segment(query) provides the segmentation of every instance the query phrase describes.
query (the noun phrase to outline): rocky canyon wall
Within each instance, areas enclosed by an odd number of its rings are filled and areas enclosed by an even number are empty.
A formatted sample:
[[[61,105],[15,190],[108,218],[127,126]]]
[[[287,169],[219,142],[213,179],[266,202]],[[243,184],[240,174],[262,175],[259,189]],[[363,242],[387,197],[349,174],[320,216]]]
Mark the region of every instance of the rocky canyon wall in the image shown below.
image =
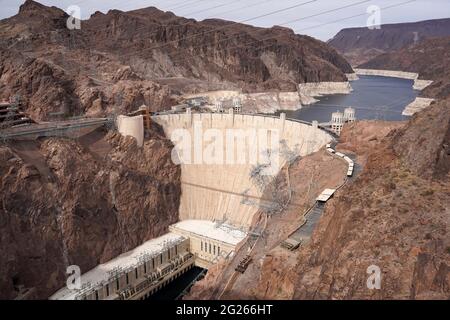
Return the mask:
[[[0,268],[1,272],[0,287],[0,299],[19,298],[27,287],[32,294],[27,298],[46,298],[65,283],[67,265],[78,265],[83,272],[166,232],[169,225],[177,221],[180,195],[180,168],[172,163],[170,156],[172,144],[157,132],[153,132],[151,138],[145,140],[142,148],[138,148],[134,139],[99,129],[77,140],[50,138],[38,141],[24,141],[0,145],[0,179],[1,183],[0,230]]]
[[[343,148],[352,147],[356,154],[368,157],[364,170],[356,180],[339,191],[328,203],[310,245],[301,250],[297,262],[296,271],[297,277],[293,299],[448,299],[450,295],[450,283],[449,202],[449,158],[448,145],[450,121],[447,100],[431,106],[413,116],[409,123],[391,132],[384,139],[377,138],[375,133],[357,139],[366,139],[367,143],[356,143],[354,130],[359,130],[358,126],[370,127],[371,123],[360,123],[346,128],[341,136],[344,143]],[[367,287],[368,271],[369,266],[378,266],[381,271],[381,288],[373,290]],[[361,146],[372,144],[370,149]]]
[[[431,83],[416,80],[415,87],[422,90],[420,97],[439,99],[444,99],[450,95],[450,57],[448,53],[450,48],[450,36],[445,37],[433,38],[424,40],[416,45],[412,46],[408,46],[379,56],[360,66],[360,68],[368,69],[387,70],[404,71],[411,73],[419,74],[421,79],[433,80]]]

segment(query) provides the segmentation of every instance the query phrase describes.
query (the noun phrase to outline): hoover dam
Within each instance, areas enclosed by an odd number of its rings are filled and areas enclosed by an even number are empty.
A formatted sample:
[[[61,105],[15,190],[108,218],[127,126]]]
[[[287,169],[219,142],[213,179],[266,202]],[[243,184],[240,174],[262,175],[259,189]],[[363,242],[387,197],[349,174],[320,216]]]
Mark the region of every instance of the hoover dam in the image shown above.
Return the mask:
[[[65,286],[49,298],[54,300],[65,299],[93,300],[106,299],[145,299],[156,292],[193,267],[208,268],[218,262],[232,258],[237,247],[250,236],[256,236],[252,231],[252,224],[255,213],[263,206],[270,206],[273,199],[263,199],[263,193],[267,185],[272,181],[287,162],[317,151],[334,140],[331,133],[320,127],[317,122],[310,123],[287,119],[283,113],[278,117],[257,115],[235,114],[230,109],[228,114],[192,113],[189,108],[184,114],[153,115],[152,120],[163,127],[165,134],[174,142],[173,161],[180,161],[182,190],[179,211],[179,222],[169,227],[169,233],[146,242],[140,246],[82,274],[80,287]],[[118,130],[124,135],[131,135],[138,143],[143,139],[142,116],[132,117],[120,117]],[[216,155],[213,162],[206,156],[214,143],[213,135],[216,142],[227,141],[223,144],[218,144],[212,153]],[[189,137],[188,152],[180,149],[180,136]],[[203,144],[198,145],[198,139],[202,140]],[[194,157],[188,160],[192,153]]]
[[[181,220],[188,219],[200,219],[214,221],[223,221],[238,227],[248,229],[251,225],[253,216],[260,206],[264,184],[260,184],[252,178],[252,171],[256,165],[249,162],[249,157],[236,163],[212,164],[181,164],[182,180],[182,193],[179,213]],[[183,128],[193,136],[196,125],[206,129],[216,129],[224,139],[231,128],[233,133],[245,133],[249,129],[265,130],[269,134],[275,130],[279,133],[277,145],[289,152],[289,156],[304,156],[316,151],[332,140],[332,135],[316,126],[292,120],[286,120],[283,114],[278,118],[265,116],[236,114],[219,114],[209,113],[191,114],[184,114],[162,115],[153,117],[154,121],[162,125],[167,137],[173,137],[174,131]],[[247,140],[235,144],[232,148],[242,154],[251,155],[255,146],[249,143],[249,135]],[[285,153],[279,152],[278,163],[272,163],[276,166],[272,176],[275,176],[288,159]],[[260,145],[265,142],[258,139]],[[270,180],[268,176],[266,180]]]

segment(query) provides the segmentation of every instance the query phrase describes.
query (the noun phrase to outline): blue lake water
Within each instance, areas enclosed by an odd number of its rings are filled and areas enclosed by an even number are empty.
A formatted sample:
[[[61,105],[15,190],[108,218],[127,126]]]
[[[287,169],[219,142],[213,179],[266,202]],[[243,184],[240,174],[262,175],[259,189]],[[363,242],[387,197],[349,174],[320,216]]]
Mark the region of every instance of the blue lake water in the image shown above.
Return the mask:
[[[394,121],[397,120],[405,120],[409,118],[401,114],[406,105],[413,101],[420,92],[412,89],[413,81],[405,79],[375,76],[360,76],[359,80],[350,82],[353,90],[350,94],[342,94],[330,95],[317,98],[318,102],[308,106],[303,106],[301,109],[293,111],[281,111],[276,113],[285,112],[288,118],[292,118],[304,120],[310,122],[314,120],[321,122],[328,122],[331,118],[331,113],[338,110],[343,112],[344,108],[350,106],[356,109],[356,117],[358,120],[365,119],[373,119]]]

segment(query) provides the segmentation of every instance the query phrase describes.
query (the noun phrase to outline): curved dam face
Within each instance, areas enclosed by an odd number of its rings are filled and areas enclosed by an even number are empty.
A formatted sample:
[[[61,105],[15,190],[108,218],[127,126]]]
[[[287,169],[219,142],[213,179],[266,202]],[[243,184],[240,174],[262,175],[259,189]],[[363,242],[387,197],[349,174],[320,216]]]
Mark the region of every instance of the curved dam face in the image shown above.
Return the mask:
[[[315,152],[333,139],[330,134],[316,126],[285,119],[284,113],[278,118],[255,115],[208,113],[191,114],[189,110],[186,114],[157,115],[151,118],[162,126],[166,134],[175,145],[175,154],[181,159],[182,185],[182,193],[179,212],[180,220],[201,220],[218,221],[247,230],[250,226],[254,215],[265,199],[261,199],[265,187],[278,173],[285,163],[299,156],[303,156]],[[185,147],[180,153],[181,135],[188,136],[188,153]],[[214,160],[208,159],[207,154],[212,155]],[[261,155],[266,161],[261,162]]]

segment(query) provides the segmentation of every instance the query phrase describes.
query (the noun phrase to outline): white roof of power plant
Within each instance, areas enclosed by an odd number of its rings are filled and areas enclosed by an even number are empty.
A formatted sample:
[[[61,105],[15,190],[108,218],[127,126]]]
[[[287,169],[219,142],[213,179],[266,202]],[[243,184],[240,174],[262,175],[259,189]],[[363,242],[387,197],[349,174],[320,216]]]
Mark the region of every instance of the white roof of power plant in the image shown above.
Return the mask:
[[[199,236],[208,238],[232,245],[236,245],[240,242],[246,237],[246,233],[230,225],[223,223],[217,223],[207,220],[184,220],[173,225],[169,227],[174,232],[176,232],[176,229],[198,235]]]
[[[178,242],[180,242],[186,238],[171,232],[160,237],[150,240],[139,246],[105,263],[99,265],[87,272],[81,275],[81,286],[89,286],[90,288],[94,288],[109,279],[111,271],[120,269],[125,270],[140,263],[139,259],[143,254],[155,255],[159,254],[165,248],[167,244]],[[66,286],[61,289],[52,295],[49,299],[54,300],[74,300],[76,296],[81,290],[75,290],[77,289],[69,290]]]
[[[333,195],[336,190],[337,189],[324,189],[321,194],[315,199],[318,201],[325,202]]]

